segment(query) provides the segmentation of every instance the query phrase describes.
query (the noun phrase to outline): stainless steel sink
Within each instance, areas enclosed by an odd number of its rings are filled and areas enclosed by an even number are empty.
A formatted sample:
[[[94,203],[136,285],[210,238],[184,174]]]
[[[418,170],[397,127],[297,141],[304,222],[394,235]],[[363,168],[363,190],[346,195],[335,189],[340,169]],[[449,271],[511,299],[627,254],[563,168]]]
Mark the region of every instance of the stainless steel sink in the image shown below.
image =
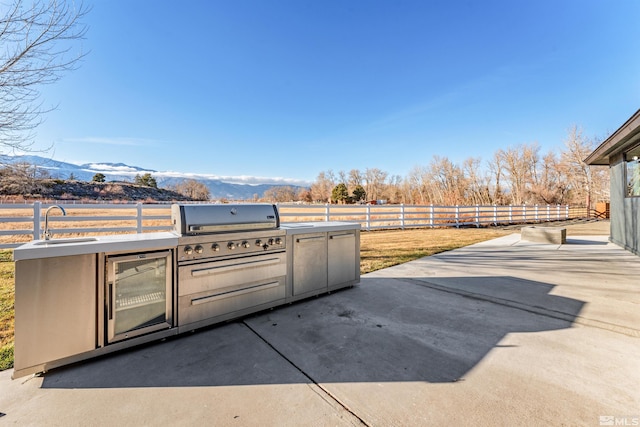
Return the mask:
[[[88,242],[97,241],[97,238],[93,237],[82,237],[80,238],[72,238],[60,239],[40,240],[33,243],[33,245],[40,246],[68,244],[83,243]]]

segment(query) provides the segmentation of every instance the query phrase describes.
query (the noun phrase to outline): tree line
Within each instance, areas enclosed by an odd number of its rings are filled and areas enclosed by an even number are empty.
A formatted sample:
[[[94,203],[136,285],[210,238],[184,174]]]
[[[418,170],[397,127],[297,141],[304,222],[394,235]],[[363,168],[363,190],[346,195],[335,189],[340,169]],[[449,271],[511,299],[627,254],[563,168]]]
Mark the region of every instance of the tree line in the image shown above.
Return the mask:
[[[495,151],[488,161],[483,162],[481,158],[469,157],[459,164],[452,162],[448,157],[434,156],[427,166],[414,166],[406,177],[391,175],[378,168],[334,172],[330,170],[320,172],[309,189],[296,192],[279,189],[264,195],[267,200],[280,202],[293,201],[333,203],[353,203],[379,201],[390,203],[451,205],[568,204],[591,207],[595,202],[609,199],[609,175],[606,167],[590,167],[582,161],[595,149],[596,140],[585,137],[580,127],[574,126],[568,131],[562,150],[543,153],[537,143],[524,143]]]

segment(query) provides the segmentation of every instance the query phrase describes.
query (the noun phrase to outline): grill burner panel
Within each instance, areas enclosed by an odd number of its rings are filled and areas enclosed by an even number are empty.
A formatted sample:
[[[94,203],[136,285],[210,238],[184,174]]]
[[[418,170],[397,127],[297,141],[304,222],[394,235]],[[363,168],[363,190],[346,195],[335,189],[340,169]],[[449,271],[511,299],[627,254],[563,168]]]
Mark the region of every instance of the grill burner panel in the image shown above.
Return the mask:
[[[278,251],[284,251],[286,248],[286,231],[277,229],[266,231],[257,231],[238,233],[220,233],[208,235],[192,236],[184,236],[180,238],[179,242],[177,259],[179,263],[194,261],[242,256]]]

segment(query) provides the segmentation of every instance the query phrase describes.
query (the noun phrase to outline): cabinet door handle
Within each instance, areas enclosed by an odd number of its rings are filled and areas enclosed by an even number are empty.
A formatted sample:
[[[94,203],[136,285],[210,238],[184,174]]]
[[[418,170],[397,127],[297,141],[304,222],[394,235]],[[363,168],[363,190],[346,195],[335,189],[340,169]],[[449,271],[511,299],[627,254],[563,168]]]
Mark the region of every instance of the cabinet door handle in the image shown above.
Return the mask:
[[[351,233],[344,233],[346,234],[342,234],[330,235],[329,239],[336,239],[351,238],[355,238],[355,235]]]
[[[109,320],[113,320],[113,312],[114,308],[113,306],[115,302],[113,298],[113,283],[109,283],[108,288],[108,297],[109,301],[108,308],[108,318]]]
[[[297,238],[296,241],[298,243],[302,243],[312,241],[320,240],[324,240],[325,238],[325,236],[311,236],[313,237]]]

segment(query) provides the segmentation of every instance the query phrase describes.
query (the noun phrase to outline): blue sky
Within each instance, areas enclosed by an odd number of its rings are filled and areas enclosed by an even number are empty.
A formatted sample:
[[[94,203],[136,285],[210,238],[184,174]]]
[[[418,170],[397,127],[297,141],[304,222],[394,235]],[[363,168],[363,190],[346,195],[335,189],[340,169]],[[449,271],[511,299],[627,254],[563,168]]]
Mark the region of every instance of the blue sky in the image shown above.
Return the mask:
[[[313,181],[321,171],[375,168],[405,177],[414,166],[427,166],[435,154],[458,163],[469,157],[490,158],[497,149],[537,141],[543,151],[560,150],[569,127],[579,125],[587,136],[603,140],[640,107],[640,57],[637,53],[637,23],[640,18],[640,0],[437,1],[366,0],[244,0],[165,2],[153,0],[84,0],[92,9],[86,20],[89,30],[81,48],[90,51],[80,68],[42,91],[43,105],[58,105],[38,129],[34,148],[55,146],[48,154],[55,159],[74,163],[119,162],[155,170],[225,177],[252,182],[252,177],[301,183]]]

